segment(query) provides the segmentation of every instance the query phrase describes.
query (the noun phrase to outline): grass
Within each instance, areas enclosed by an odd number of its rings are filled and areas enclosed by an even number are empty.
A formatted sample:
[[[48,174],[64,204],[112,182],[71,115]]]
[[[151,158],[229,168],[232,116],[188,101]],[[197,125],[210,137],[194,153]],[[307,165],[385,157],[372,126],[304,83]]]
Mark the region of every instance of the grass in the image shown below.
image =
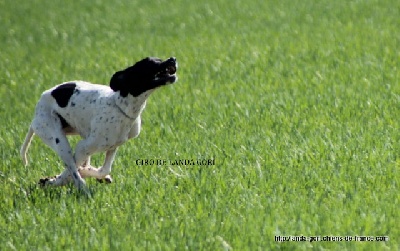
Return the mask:
[[[0,4],[0,68],[0,118],[2,122],[0,129],[0,182],[2,186],[0,197],[0,250],[246,250],[324,250],[398,250],[400,246],[399,211],[400,155],[400,103],[399,2],[394,0],[334,1],[323,0],[267,1],[115,1],[23,1],[19,3],[3,0]],[[140,137],[121,146],[113,167],[114,184],[106,185],[87,180],[94,199],[88,201],[71,186],[43,190],[35,185],[40,177],[60,173],[63,165],[54,153],[35,137],[29,152],[30,166],[23,166],[18,153],[31,119],[36,101],[43,91],[63,81],[78,79],[107,84],[113,73],[149,55],[163,57],[176,56],[179,62],[179,82],[153,93],[142,118],[143,128]],[[275,242],[277,236],[389,236],[387,242]],[[136,159],[211,159],[215,159],[214,166],[136,165]],[[100,154],[93,161],[98,167],[103,163]]]

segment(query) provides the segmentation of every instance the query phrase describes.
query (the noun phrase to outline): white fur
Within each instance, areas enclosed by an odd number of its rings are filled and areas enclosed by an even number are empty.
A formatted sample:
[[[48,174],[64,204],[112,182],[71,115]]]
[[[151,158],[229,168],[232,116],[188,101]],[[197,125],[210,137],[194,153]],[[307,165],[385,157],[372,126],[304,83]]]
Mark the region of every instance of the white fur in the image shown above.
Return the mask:
[[[35,133],[59,155],[66,165],[66,170],[58,176],[40,180],[46,185],[64,185],[73,180],[77,187],[86,191],[84,177],[93,177],[111,182],[110,172],[117,148],[126,141],[139,135],[141,128],[141,114],[146,104],[146,100],[153,90],[149,90],[136,97],[129,95],[125,97],[121,97],[119,92],[114,92],[109,86],[98,85],[80,81],[73,81],[76,85],[76,92],[70,97],[68,106],[60,107],[51,93],[57,86],[43,93],[36,107],[35,115],[20,153],[25,166],[27,162],[26,152]],[[103,166],[99,168],[90,166],[90,156],[97,152],[107,152]],[[83,139],[77,143],[74,155],[66,136],[67,134],[79,134]],[[66,120],[71,127],[62,129],[59,115]]]

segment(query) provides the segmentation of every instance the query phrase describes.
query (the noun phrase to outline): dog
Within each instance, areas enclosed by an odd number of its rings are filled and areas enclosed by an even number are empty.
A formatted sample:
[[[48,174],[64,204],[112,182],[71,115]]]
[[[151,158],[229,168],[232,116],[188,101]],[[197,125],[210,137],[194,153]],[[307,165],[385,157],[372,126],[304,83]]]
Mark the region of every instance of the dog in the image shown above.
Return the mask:
[[[124,70],[116,72],[110,80],[110,86],[100,85],[82,81],[65,82],[42,93],[41,97],[37,103],[33,120],[20,151],[24,165],[28,165],[27,152],[34,134],[38,135],[42,140],[46,144],[57,153],[65,165],[65,169],[60,175],[40,179],[39,184],[43,186],[60,186],[65,185],[72,181],[78,189],[88,193],[84,178],[93,177],[108,183],[113,182],[110,174],[112,165],[116,154],[117,148],[129,139],[137,137],[141,129],[141,115],[146,105],[146,100],[153,91],[159,87],[177,82],[177,63],[176,58],[172,57],[164,61],[155,57],[147,57]],[[106,152],[103,167],[97,168],[90,166],[90,156],[99,152]],[[80,135],[82,139],[77,143],[74,154],[66,136],[76,134]]]

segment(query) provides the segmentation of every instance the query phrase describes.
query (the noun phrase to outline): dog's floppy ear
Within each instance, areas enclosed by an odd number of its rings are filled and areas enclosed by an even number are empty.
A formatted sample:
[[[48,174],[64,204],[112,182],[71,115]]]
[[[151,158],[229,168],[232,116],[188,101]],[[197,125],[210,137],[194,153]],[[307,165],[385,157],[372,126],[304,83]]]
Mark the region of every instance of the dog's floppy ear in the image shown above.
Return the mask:
[[[125,75],[124,71],[117,71],[112,77],[110,81],[110,86],[112,90],[116,92],[119,91],[121,96],[125,97],[128,95],[128,91],[127,89]]]

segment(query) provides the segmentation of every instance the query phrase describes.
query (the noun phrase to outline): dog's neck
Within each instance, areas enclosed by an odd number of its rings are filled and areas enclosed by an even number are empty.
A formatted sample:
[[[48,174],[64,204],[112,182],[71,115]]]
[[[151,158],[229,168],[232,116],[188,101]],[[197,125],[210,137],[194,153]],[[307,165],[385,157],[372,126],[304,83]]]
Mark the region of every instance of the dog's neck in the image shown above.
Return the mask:
[[[148,90],[140,95],[136,97],[135,97],[130,94],[129,93],[126,97],[122,97],[119,92],[114,93],[114,97],[115,103],[120,112],[128,118],[134,120],[138,119],[137,118],[145,108],[146,102],[147,99],[152,92],[154,90]]]

